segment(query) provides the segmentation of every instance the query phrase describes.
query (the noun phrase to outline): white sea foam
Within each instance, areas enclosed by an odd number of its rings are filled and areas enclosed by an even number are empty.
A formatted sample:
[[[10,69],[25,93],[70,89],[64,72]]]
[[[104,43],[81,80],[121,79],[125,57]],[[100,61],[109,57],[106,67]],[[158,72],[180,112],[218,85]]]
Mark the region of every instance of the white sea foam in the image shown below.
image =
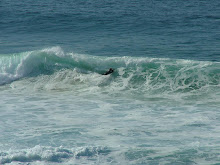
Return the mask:
[[[38,90],[75,91],[75,92],[87,95],[96,93],[98,95],[102,93],[107,93],[113,96],[123,95],[127,97],[143,99],[150,98],[171,98],[180,101],[186,98],[201,96],[205,93],[212,99],[213,95],[212,90],[216,90],[220,83],[220,76],[218,70],[219,63],[184,60],[163,59],[136,57],[102,57],[79,54],[71,53],[64,53],[60,47],[53,47],[47,49],[11,55],[2,57],[3,61],[1,66],[0,83],[5,84],[11,83],[10,86],[14,88],[22,88]],[[111,75],[104,76],[101,74],[111,67],[116,71]],[[21,79],[21,81],[12,82],[19,79]]]
[[[4,56],[4,63],[1,67],[1,82],[8,84],[0,86],[1,93],[0,106],[0,138],[1,142],[0,163],[6,164],[83,164],[162,164],[179,162],[183,164],[187,162],[193,163],[204,162],[208,164],[218,162],[219,136],[219,111],[220,86],[219,63],[194,61],[129,57],[102,57],[69,53],[62,55],[60,48],[48,49],[13,55],[9,58]],[[109,75],[101,75],[111,67],[115,69],[114,73]]]
[[[63,147],[59,147],[55,148],[51,147],[47,147],[39,146],[39,145],[29,149],[16,150],[12,150],[7,152],[1,152],[0,155],[0,163],[3,164],[14,164],[19,163],[28,164],[28,162],[33,162],[39,164],[48,164],[59,163],[68,164],[68,162],[76,163],[80,163],[81,158],[83,162],[84,160],[82,159],[86,158],[88,163],[89,159],[94,159],[94,163],[100,163],[99,160],[99,156],[100,158],[103,154],[105,156],[111,153],[111,150],[106,147],[81,147],[73,149],[67,149]]]

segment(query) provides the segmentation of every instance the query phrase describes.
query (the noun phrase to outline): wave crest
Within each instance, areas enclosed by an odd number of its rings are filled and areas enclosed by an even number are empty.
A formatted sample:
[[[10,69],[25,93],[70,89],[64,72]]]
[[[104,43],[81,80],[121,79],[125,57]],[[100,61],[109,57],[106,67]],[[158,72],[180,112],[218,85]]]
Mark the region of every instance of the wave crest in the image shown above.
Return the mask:
[[[24,79],[23,84],[26,80],[26,85],[29,84],[37,89],[61,90],[65,89],[70,90],[75,90],[76,88],[82,91],[94,90],[105,91],[112,93],[121,93],[121,91],[127,91],[132,94],[146,96],[148,95],[177,93],[184,93],[202,90],[216,90],[220,85],[220,63],[216,62],[181,60],[140,57],[102,57],[79,54],[71,53],[65,53],[60,47],[55,47],[42,50],[4,56],[0,57],[2,62],[0,76],[0,84],[10,83],[19,79]],[[114,68],[116,70],[113,74],[106,76],[101,74],[110,68]],[[14,82],[13,85],[16,86]]]

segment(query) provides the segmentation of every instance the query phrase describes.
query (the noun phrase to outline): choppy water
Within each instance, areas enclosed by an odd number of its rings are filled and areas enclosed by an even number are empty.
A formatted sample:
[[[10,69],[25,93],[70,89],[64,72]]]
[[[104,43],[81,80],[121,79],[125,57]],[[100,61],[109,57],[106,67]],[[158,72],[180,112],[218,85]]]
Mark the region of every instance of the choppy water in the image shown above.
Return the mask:
[[[220,4],[217,0],[205,1],[149,1],[72,1],[10,1],[2,0],[0,4],[0,164],[127,164],[179,164],[205,164],[220,164],[220,158],[220,87],[220,61],[219,44]],[[110,68],[115,68],[114,74],[106,75],[101,75]]]

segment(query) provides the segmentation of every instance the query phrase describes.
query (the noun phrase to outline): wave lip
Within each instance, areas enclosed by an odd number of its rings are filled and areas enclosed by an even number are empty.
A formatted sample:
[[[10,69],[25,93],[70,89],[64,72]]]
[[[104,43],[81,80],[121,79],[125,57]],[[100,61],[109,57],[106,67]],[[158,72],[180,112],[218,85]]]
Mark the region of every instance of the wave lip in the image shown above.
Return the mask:
[[[60,58],[64,56],[64,54],[61,48],[57,47],[53,47],[47,49],[35,51],[26,52],[14,54],[5,55],[1,55],[0,58],[0,85],[10,83],[21,78],[27,77],[28,76],[36,76],[40,74],[48,74],[53,73],[53,72],[58,66]]]
[[[12,83],[12,86],[17,84],[12,81],[20,79],[24,79],[20,86],[24,85],[34,87],[34,89],[70,90],[83,89],[82,93],[86,91],[106,92],[115,95],[133,95],[144,98],[163,94],[163,96],[167,98],[171,95],[177,96],[186,94],[203,95],[208,92],[218,91],[220,84],[220,63],[216,62],[168,59],[141,57],[103,57],[71,53],[66,53],[59,47],[53,47],[51,48],[35,51],[9,55],[0,57],[0,85]],[[101,74],[110,68],[114,68],[115,72],[111,75],[105,76]]]

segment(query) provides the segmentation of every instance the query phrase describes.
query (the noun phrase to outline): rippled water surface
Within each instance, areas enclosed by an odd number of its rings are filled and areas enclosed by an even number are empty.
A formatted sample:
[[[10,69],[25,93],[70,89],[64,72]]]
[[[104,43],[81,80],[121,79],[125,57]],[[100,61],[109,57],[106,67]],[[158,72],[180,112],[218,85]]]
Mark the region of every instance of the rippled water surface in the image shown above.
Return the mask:
[[[220,132],[220,75],[219,32],[220,14],[218,9],[220,5],[219,1],[198,1],[194,0],[181,2],[173,1],[110,1],[91,0],[83,1],[59,1],[55,0],[37,1],[23,1],[2,0],[0,4],[0,164],[24,164],[28,165],[53,164],[121,164],[180,165],[209,164],[216,165],[220,163]],[[114,73],[107,75],[103,75],[110,68],[114,68]]]

